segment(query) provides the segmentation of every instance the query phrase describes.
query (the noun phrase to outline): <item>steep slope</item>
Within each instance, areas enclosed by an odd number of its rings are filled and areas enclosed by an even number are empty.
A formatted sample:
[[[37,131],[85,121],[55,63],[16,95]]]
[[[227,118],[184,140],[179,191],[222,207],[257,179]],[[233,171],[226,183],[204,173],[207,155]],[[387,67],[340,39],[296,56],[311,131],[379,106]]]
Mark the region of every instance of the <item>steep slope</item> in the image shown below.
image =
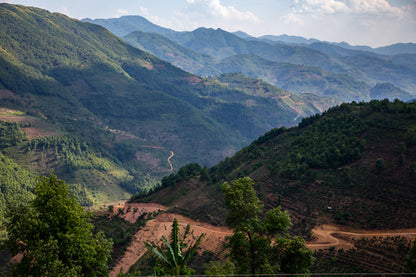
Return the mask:
[[[285,113],[282,112],[278,117],[288,117],[288,121],[293,114],[298,114],[291,120],[295,123],[299,117],[307,117],[312,114],[321,113],[331,107],[341,103],[338,100],[326,97],[320,97],[313,94],[299,94],[283,90],[269,84],[259,79],[250,78],[240,73],[230,73],[210,78],[210,79],[216,81],[225,86],[242,92],[248,96],[233,97],[230,95],[217,95],[216,97],[226,101],[233,101],[247,105],[255,109],[255,113],[270,122],[270,125],[278,121],[275,109],[279,106],[279,110],[286,111]]]
[[[163,36],[157,34],[135,31],[123,37],[126,42],[133,46],[148,52],[163,60],[167,61],[180,68],[186,71],[202,75],[216,75],[220,72],[213,66],[216,62],[212,57],[205,55],[199,53],[184,47],[179,44],[172,41]]]
[[[109,30],[116,35],[122,37],[132,32],[136,31],[140,31],[159,34],[164,35],[174,33],[175,31],[165,28],[159,26],[152,23],[143,17],[139,16],[121,16],[123,17],[108,19],[89,19],[91,18],[82,19],[82,21],[100,25],[104,27]]]
[[[398,43],[396,44],[390,45],[382,47],[377,47],[379,48],[374,49],[374,52],[385,55],[389,55],[406,54],[416,54],[416,44],[414,43]]]
[[[349,71],[341,65],[335,60],[321,52],[306,47],[281,44],[271,44],[256,40],[246,40],[226,31],[218,29],[199,28],[191,32],[185,32],[169,34],[167,37],[183,46],[200,53],[208,55],[218,60],[237,55],[250,54],[254,54],[271,61],[280,62],[284,62],[307,65],[314,66],[320,66],[325,69],[343,73]]]
[[[17,113],[22,116],[7,115],[1,120],[8,121],[16,120],[30,125],[26,130],[31,141],[11,147],[8,153],[10,158],[22,157],[15,161],[30,168],[35,174],[48,174],[54,167],[59,177],[74,185],[87,186],[87,194],[98,201],[109,201],[113,198],[126,197],[127,193],[120,186],[132,193],[151,187],[161,177],[187,163],[196,162],[206,165],[211,165],[228,156],[271,128],[296,124],[304,114],[311,115],[334,102],[330,99],[316,103],[316,107],[306,110],[288,108],[258,96],[247,94],[241,90],[229,88],[223,84],[195,76],[127,44],[100,26],[71,19],[63,15],[35,8],[0,3],[0,107]],[[271,113],[265,117],[259,112],[263,106]],[[232,98],[251,100],[247,101],[232,100]]]
[[[87,131],[82,124],[100,129],[108,128],[107,132],[111,135],[111,130],[121,130],[141,139],[134,139],[141,145],[151,144],[175,151],[180,162],[186,160],[195,160],[209,149],[217,153],[208,160],[200,162],[209,163],[226,153],[234,152],[232,144],[247,140],[237,134],[231,139],[227,131],[217,122],[208,117],[189,102],[198,100],[197,92],[191,85],[199,79],[152,56],[126,44],[101,27],[87,23],[83,23],[58,14],[52,14],[42,10],[2,4],[1,61],[2,65],[1,80],[2,85],[11,92],[10,97],[2,98],[2,106],[9,106],[62,123],[61,127],[68,128],[68,124],[83,135],[88,136]],[[22,100],[28,97],[34,98],[30,104]],[[202,131],[195,133],[196,128]]]
[[[186,215],[220,224],[224,224],[224,217],[226,213],[220,188],[221,183],[243,176],[250,176],[256,183],[255,187],[260,198],[268,208],[280,205],[289,211],[293,219],[295,231],[304,233],[315,225],[326,223],[336,223],[360,228],[375,229],[413,228],[416,217],[415,197],[416,193],[416,103],[377,101],[373,100],[369,103],[351,104],[343,104],[322,114],[305,119],[296,128],[286,129],[282,128],[273,130],[258,139],[231,158],[227,158],[216,166],[211,168],[202,168],[197,165],[189,165],[179,170],[178,174],[164,178],[160,189],[146,197],[139,197],[138,201],[156,201]]]
[[[227,104],[198,96],[201,88],[226,92],[226,88],[203,86],[196,88],[201,79],[128,45],[100,26],[74,20],[60,14],[50,13],[41,9],[5,4],[0,4],[0,106],[26,116],[5,116],[2,120],[9,121],[18,120],[30,125],[27,129],[32,142],[10,147],[7,156],[38,174],[46,174],[55,168],[60,177],[73,184],[81,184],[81,188],[87,185],[89,195],[103,202],[129,195],[119,185],[133,192],[142,190],[144,186],[151,185],[168,172],[186,162],[197,161],[206,164],[211,164],[230,154],[270,126],[257,124],[256,116],[244,107],[238,106],[239,115],[229,114],[226,124],[220,123],[205,113],[204,108],[208,102],[213,110],[226,110]],[[233,119],[247,118],[243,131],[233,128]],[[81,145],[93,146],[92,152],[85,152]],[[51,135],[59,136],[66,135],[67,140],[55,139]],[[64,152],[64,148],[73,146],[76,151]],[[32,145],[33,140],[39,137],[40,141]],[[169,160],[173,150],[174,158]]]
[[[395,99],[401,99],[404,101],[408,101],[414,98],[414,96],[405,91],[401,89],[396,87],[390,83],[379,83],[374,86],[370,91],[370,98],[380,100],[384,99],[388,99],[392,101]]]
[[[365,101],[370,99],[368,93],[370,86],[364,82],[356,80],[348,75],[331,73],[320,68],[294,64],[290,63],[272,62],[255,55],[238,55],[224,59],[217,64],[217,68],[224,73],[241,72],[251,77],[262,79],[278,87],[291,91],[301,93],[312,93],[316,95],[332,97],[345,102],[354,101]]]
[[[272,62],[282,62],[315,67],[336,74],[350,75],[346,77],[356,82],[366,82],[369,87],[381,82],[389,82],[400,88],[415,93],[415,77],[414,62],[407,61],[399,62],[391,62],[391,57],[379,54],[391,53],[404,54],[408,52],[412,53],[413,44],[386,46],[387,52],[378,52],[373,48],[362,46],[351,46],[346,43],[335,43],[321,42],[313,39],[309,40],[299,37],[281,36],[277,37],[269,36],[258,38],[254,38],[238,32],[231,33],[218,29],[199,28],[191,32],[162,32],[154,30],[158,34],[163,35],[178,44],[200,54],[209,56],[217,60],[229,58],[235,61],[246,55],[255,55]],[[200,69],[202,64],[198,59],[192,60],[186,69],[196,74],[203,75],[210,75],[222,70],[217,66],[208,65],[205,71]],[[177,59],[171,56],[167,59],[174,64],[181,64],[182,54]],[[156,53],[158,48],[164,48],[160,44],[146,47]],[[117,29],[105,23],[109,30],[117,33]],[[135,30],[142,31],[146,28],[137,25]],[[117,22],[117,19],[109,19],[108,22]],[[389,51],[390,48],[398,51]],[[104,25],[103,22],[95,23]],[[121,25],[123,20],[119,20]]]
[[[404,63],[393,62],[386,57],[365,54],[357,55],[342,58],[345,63],[355,68],[357,68],[362,72],[373,82],[389,82],[400,88],[404,89],[408,91],[412,92],[416,91],[416,71],[414,67],[414,63],[410,66]]]

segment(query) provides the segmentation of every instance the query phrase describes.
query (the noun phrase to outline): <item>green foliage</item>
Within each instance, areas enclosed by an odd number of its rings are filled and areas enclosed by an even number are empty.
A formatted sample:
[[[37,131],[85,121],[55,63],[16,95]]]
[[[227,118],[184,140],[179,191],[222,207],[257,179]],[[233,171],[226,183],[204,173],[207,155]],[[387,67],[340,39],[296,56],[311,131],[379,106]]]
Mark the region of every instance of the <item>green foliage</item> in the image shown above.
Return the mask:
[[[365,147],[365,141],[358,136],[366,130],[366,125],[365,121],[350,114],[342,113],[336,116],[323,117],[314,124],[308,126],[291,144],[291,150],[289,154],[283,161],[276,163],[274,170],[278,172],[283,177],[293,179],[299,179],[310,168],[324,169],[333,168],[337,168],[345,164],[353,162],[359,159]],[[305,120],[300,126],[305,126],[308,124]],[[316,116],[311,119],[315,120]]]
[[[378,158],[375,163],[375,170],[376,168],[377,172],[381,172],[383,170],[384,166],[384,159],[382,158]]]
[[[225,203],[229,211],[226,218],[227,224],[234,229],[234,235],[229,238],[228,246],[230,249],[230,255],[233,261],[235,261],[238,273],[265,274],[275,274],[280,272],[289,273],[307,273],[313,261],[312,252],[306,248],[304,240],[299,237],[291,237],[287,232],[291,224],[291,220],[287,211],[282,211],[280,206],[270,210],[264,214],[262,205],[257,197],[253,187],[254,182],[250,178],[246,177],[231,182],[231,185],[227,183],[223,184],[222,189],[225,194]]]
[[[158,273],[162,275],[168,274],[173,276],[188,275],[194,273],[193,269],[189,268],[187,264],[196,252],[196,251],[204,236],[203,234],[192,244],[188,245],[187,237],[190,232],[190,225],[188,224],[183,235],[183,238],[180,238],[179,224],[175,217],[172,227],[169,242],[163,235],[162,239],[164,244],[163,248],[154,244],[145,243],[145,245],[150,252],[156,257],[160,265],[154,269],[159,272]]]
[[[208,264],[205,265],[206,269],[204,272],[205,275],[222,277],[234,275],[236,269],[234,264],[229,260],[225,261],[212,261]]]
[[[21,128],[21,124],[14,123],[4,122],[0,120],[0,148],[4,149],[5,148],[12,146],[16,146],[18,143],[24,141],[22,140],[27,140],[27,136],[26,133],[22,132]]]
[[[93,225],[89,223],[90,216],[69,193],[67,185],[53,174],[48,177],[43,177],[37,182],[34,188],[35,198],[26,205],[22,204],[11,207],[8,216],[9,221],[7,227],[9,235],[6,244],[13,255],[23,254],[22,260],[13,267],[14,274],[19,275],[44,276],[106,276],[108,272],[107,264],[112,244],[106,240],[102,233],[92,234]]]
[[[406,268],[408,272],[411,272],[416,273],[416,240],[414,240],[410,251],[406,258]]]
[[[28,170],[21,167],[12,160],[6,157],[0,153],[0,241],[5,239],[6,235],[5,222],[5,214],[9,205],[21,203],[25,203],[33,198],[32,190],[35,183],[35,178]]]
[[[416,135],[416,103],[380,101],[373,101],[366,103],[351,103],[332,108],[321,115],[316,115],[302,120],[298,127],[274,129],[253,143],[239,151],[232,157],[225,159],[217,165],[185,178],[173,175],[165,178],[172,181],[170,185],[141,200],[154,201],[176,207],[180,211],[199,220],[209,211],[209,215],[205,219],[217,224],[225,224],[225,204],[222,198],[218,198],[221,184],[245,176],[250,176],[256,183],[255,189],[267,209],[281,205],[285,209],[297,209],[296,218],[297,223],[292,229],[294,233],[305,234],[305,229],[313,228],[319,215],[341,224],[365,228],[412,228],[415,217],[407,212],[411,208],[416,208],[414,198],[410,197],[409,191],[413,191],[414,178],[416,170],[416,159],[412,137]],[[384,157],[386,165],[398,164],[400,154],[405,154],[404,164],[393,171],[391,166],[385,168],[382,179],[377,173],[374,165],[376,157]],[[197,199],[192,196],[194,188],[201,192]],[[169,201],[163,202],[169,194]],[[328,206],[333,207],[329,212]],[[400,218],[394,214],[401,214]]]

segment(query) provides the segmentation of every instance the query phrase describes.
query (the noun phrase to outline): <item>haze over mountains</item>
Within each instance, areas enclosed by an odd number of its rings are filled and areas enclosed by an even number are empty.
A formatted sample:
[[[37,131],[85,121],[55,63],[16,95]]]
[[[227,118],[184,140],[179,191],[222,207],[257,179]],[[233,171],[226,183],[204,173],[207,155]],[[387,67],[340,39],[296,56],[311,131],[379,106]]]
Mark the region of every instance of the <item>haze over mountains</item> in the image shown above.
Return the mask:
[[[62,15],[35,8],[5,4],[0,4],[0,35],[0,106],[3,110],[2,120],[25,122],[31,140],[39,138],[40,142],[21,141],[14,143],[9,150],[4,150],[8,157],[21,165],[30,167],[40,175],[53,169],[71,184],[91,185],[86,191],[94,198],[108,199],[123,196],[120,184],[128,191],[133,193],[153,185],[170,171],[190,162],[212,165],[246,145],[263,133],[275,127],[296,125],[303,117],[321,112],[341,102],[332,98],[324,98],[308,94],[298,94],[278,89],[262,82],[240,75],[230,75],[215,79],[205,79],[189,73],[127,44],[100,26],[72,19]],[[16,161],[16,150],[25,158]],[[91,184],[97,182],[108,184],[102,187]],[[95,147],[80,147],[87,144]],[[90,177],[95,181],[87,182]]]
[[[377,83],[389,83],[399,89],[400,93],[388,99],[398,98],[404,100],[412,99],[416,91],[416,70],[414,66],[414,62],[416,55],[416,43],[397,44],[373,49],[366,46],[352,46],[346,43],[333,43],[323,42],[313,39],[283,35],[279,36],[265,36],[258,38],[251,37],[243,32],[230,33],[220,29],[199,28],[191,32],[178,32],[158,26],[139,16],[125,16],[119,18],[107,19],[83,20],[102,25],[132,45],[149,52],[187,71],[204,76],[218,75],[222,73],[229,73],[240,72],[248,76],[262,79],[276,86],[290,91],[302,93],[311,93],[333,97],[343,101],[367,101],[371,99],[370,90],[374,93],[378,88]]]
[[[398,44],[375,49],[343,43],[337,44],[283,35],[254,38],[242,32],[230,33],[220,29],[199,28],[191,32],[178,32],[155,25],[138,16],[82,21],[37,8],[1,3],[0,12],[0,242],[7,236],[5,214],[10,203],[22,204],[32,199],[36,176],[54,173],[68,184],[70,193],[84,206],[109,205],[121,200],[150,201],[166,205],[168,211],[224,226],[226,211],[221,184],[249,175],[255,182],[254,188],[266,209],[280,206],[289,212],[294,224],[292,231],[312,240],[311,229],[324,224],[336,224],[362,229],[414,228],[416,214],[416,103],[416,44]],[[353,244],[362,247],[315,253],[327,263],[316,262],[315,272],[345,272],[343,266],[362,272],[404,271],[404,261],[410,247],[409,238],[396,239],[356,240]],[[156,241],[154,230],[142,228],[143,221],[127,224],[112,207],[94,219],[99,227],[107,230],[116,243],[115,247],[126,246],[139,227]],[[134,218],[148,219],[156,214],[140,215],[127,203],[125,209]],[[0,252],[0,275],[3,275],[2,262],[11,259]],[[204,252],[207,262],[218,253]],[[223,251],[218,243],[213,251]],[[117,248],[118,256],[125,250]]]

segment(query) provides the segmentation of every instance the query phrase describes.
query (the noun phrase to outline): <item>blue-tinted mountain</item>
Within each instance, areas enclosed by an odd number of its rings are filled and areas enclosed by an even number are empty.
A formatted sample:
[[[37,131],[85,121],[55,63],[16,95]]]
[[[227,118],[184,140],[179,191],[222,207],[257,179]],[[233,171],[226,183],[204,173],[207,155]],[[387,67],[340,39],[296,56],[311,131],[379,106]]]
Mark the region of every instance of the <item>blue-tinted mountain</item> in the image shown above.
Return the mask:
[[[409,94],[408,92],[394,86],[393,84],[389,83],[379,83],[374,86],[374,87],[370,89],[369,95],[371,99],[378,99],[376,100],[388,99],[392,101],[395,99],[401,99],[404,101],[409,101],[413,99],[414,95]]]
[[[88,18],[81,20],[83,21],[95,24],[100,25],[111,31],[114,34],[121,37],[135,31],[140,31],[159,34],[164,35],[175,33],[173,30],[166,28],[161,27],[152,23],[143,17],[139,16],[123,16],[119,18],[103,19],[92,19]]]
[[[315,42],[319,42],[319,40],[311,38],[312,39],[307,39],[303,37],[299,36],[292,36],[284,34],[282,35],[277,35],[279,36],[273,35],[265,35],[257,38],[276,42],[280,42],[292,44],[310,44]]]
[[[385,55],[389,55],[406,54],[416,54],[416,44],[414,43],[399,43],[391,45],[382,47],[375,48],[374,52]]]
[[[11,158],[19,157],[18,164],[32,169],[38,174],[46,174],[55,168],[55,173],[81,192],[86,188],[86,195],[95,198],[93,202],[108,201],[125,197],[130,193],[150,188],[159,178],[186,163],[193,162],[210,165],[231,154],[271,128],[297,124],[302,117],[320,112],[338,102],[331,98],[321,99],[293,94],[293,99],[307,104],[301,109],[297,103],[290,103],[292,95],[283,101],[270,89],[270,94],[254,94],[242,89],[230,87],[221,81],[202,78],[186,72],[139,49],[131,46],[101,26],[72,19],[64,15],[40,9],[2,3],[0,7],[0,116],[3,121],[21,121],[23,125],[11,126],[12,130],[25,127],[30,136],[2,150]]]
[[[255,55],[237,55],[222,60],[215,66],[224,73],[241,72],[246,75],[264,80],[276,86],[286,90],[301,93],[311,93],[322,96],[329,96],[346,102],[355,101],[365,101],[369,100],[368,91],[371,87],[364,82],[356,80],[348,75],[331,73],[320,68],[294,64],[290,63],[272,62]]]
[[[221,73],[219,70],[214,67],[216,60],[210,56],[201,54],[200,53],[184,47],[178,43],[174,42],[163,36],[154,33],[150,33],[135,31],[123,37],[125,41],[133,46],[143,50],[152,54],[163,60],[167,61],[180,68],[186,71],[201,75],[217,75]],[[201,71],[202,67],[204,71]]]
[[[265,76],[265,68],[269,68],[269,62],[287,63],[318,68],[327,72],[344,76],[337,87],[341,88],[348,78],[347,84],[365,82],[367,87],[353,97],[346,96],[339,99],[368,99],[360,96],[367,94],[369,89],[378,83],[388,82],[415,95],[416,91],[415,70],[416,64],[412,58],[406,60],[405,56],[411,54],[387,55],[376,54],[376,49],[366,46],[352,46],[346,43],[334,43],[322,42],[312,39],[308,40],[301,37],[294,37],[286,35],[256,38],[251,37],[241,32],[233,34],[220,29],[199,28],[191,32],[176,32],[166,35],[169,39],[184,47],[217,60],[217,67],[200,60],[186,60],[186,70],[201,75],[211,75],[217,73],[229,72],[233,65],[223,66],[231,60],[236,63],[234,67],[239,68],[238,64],[244,64],[248,67],[240,71],[251,77]],[[253,72],[253,65],[248,65],[246,55],[254,55],[263,59],[264,65],[260,67],[258,58],[255,64],[262,74]],[[171,56],[167,60],[179,66],[183,57],[178,54],[178,62]],[[146,46],[153,53],[157,53],[156,49],[164,46],[160,45]],[[411,48],[411,45],[403,45],[403,47],[394,47],[395,50],[399,48],[405,51]],[[277,79],[277,76],[271,76],[269,71],[265,80]],[[305,80],[303,84],[311,84],[314,80]],[[316,90],[316,85],[310,88],[310,92]],[[335,93],[333,97],[339,97],[340,93]],[[240,56],[245,61],[237,61]],[[348,85],[344,91],[350,91]],[[279,39],[286,42],[275,42]],[[221,68],[228,68],[223,72]],[[274,80],[275,85],[280,84]],[[166,57],[161,55],[162,60]],[[296,75],[291,76],[296,79]]]

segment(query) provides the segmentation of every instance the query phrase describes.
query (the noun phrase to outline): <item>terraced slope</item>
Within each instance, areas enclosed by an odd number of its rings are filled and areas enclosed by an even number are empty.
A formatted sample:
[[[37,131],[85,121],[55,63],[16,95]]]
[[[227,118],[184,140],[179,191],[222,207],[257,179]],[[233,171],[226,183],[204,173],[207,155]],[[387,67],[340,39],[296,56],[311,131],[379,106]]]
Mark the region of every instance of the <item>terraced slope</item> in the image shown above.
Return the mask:
[[[151,201],[174,207],[173,211],[219,224],[224,224],[225,209],[220,188],[221,183],[247,175],[254,180],[259,197],[269,209],[280,205],[289,211],[293,219],[295,231],[305,234],[316,225],[327,223],[335,223],[363,229],[380,229],[413,228],[416,217],[415,197],[416,193],[416,103],[391,102],[384,100],[367,103],[343,104],[322,114],[304,119],[298,127],[289,129],[281,128],[270,131],[232,157],[224,160],[212,168],[203,168],[196,165],[190,165],[179,170],[178,174],[164,178],[161,188],[148,196],[140,198],[137,201]]]

